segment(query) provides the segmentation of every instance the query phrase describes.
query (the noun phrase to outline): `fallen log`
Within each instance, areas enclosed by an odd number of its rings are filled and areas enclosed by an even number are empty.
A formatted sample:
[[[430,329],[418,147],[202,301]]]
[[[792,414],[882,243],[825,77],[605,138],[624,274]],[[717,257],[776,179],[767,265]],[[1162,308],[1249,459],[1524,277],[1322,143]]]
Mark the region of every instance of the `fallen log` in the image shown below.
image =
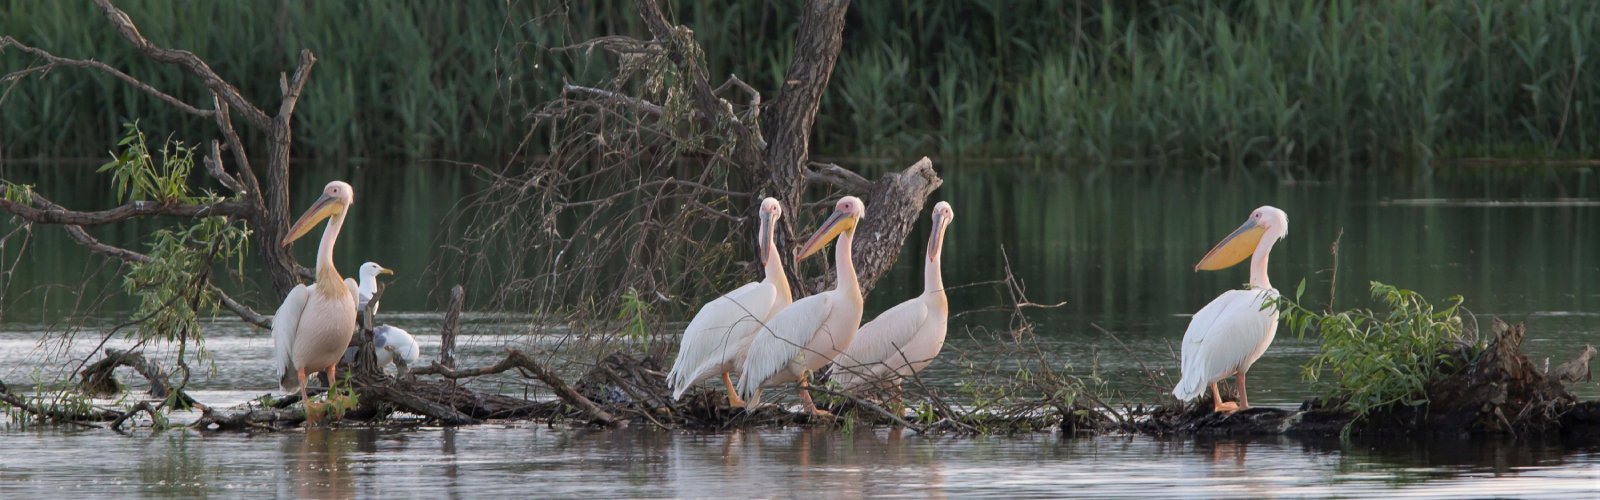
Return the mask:
[[[237,407],[223,410],[204,409],[202,416],[190,425],[191,428],[210,431],[245,431],[256,430],[275,431],[298,426],[306,421],[306,415],[303,407],[289,408],[276,408],[251,402]]]

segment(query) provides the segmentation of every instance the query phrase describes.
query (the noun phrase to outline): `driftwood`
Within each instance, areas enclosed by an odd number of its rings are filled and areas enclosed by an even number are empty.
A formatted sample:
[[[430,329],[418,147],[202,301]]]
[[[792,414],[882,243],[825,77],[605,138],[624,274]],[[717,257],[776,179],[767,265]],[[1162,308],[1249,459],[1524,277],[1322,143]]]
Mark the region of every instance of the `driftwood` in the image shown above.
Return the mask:
[[[114,376],[114,369],[124,366],[132,368],[147,380],[150,385],[149,395],[156,398],[167,399],[173,390],[169,387],[166,372],[159,364],[148,360],[140,353],[110,348],[106,348],[104,358],[88,366],[80,372],[79,390],[86,394],[97,397],[105,397],[121,393],[124,389]],[[186,407],[196,404],[194,399],[180,389],[177,396],[181,406]]]
[[[1568,382],[1572,383],[1590,381],[1592,377],[1591,370],[1589,363],[1596,354],[1596,348],[1591,345],[1586,345],[1575,359],[1561,364],[1546,372],[1546,375],[1561,382]]]
[[[453,369],[436,363],[431,366],[412,370],[415,375],[435,374],[452,380],[499,373],[515,369],[532,378],[537,379],[549,386],[561,400],[581,410],[593,421],[603,426],[614,427],[624,425],[624,423],[573,389],[563,380],[546,366],[533,360],[518,350],[509,350],[506,357],[496,365],[474,369]]]
[[[254,403],[248,403],[239,407],[223,410],[206,409],[200,418],[193,422],[189,427],[202,430],[223,431],[277,430],[295,427],[307,421],[304,408],[282,408],[264,407]]]

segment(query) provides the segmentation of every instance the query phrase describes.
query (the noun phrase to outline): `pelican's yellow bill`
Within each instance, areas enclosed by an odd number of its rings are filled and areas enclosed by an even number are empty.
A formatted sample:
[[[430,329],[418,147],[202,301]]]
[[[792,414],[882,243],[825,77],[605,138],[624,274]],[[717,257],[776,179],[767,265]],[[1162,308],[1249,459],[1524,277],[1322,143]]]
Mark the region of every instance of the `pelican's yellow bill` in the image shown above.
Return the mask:
[[[1195,270],[1221,270],[1235,265],[1251,256],[1264,236],[1266,229],[1251,219],[1226,237],[1207,253],[1195,266]]]
[[[290,229],[288,234],[280,244],[287,246],[307,233],[319,222],[337,213],[338,207],[334,198],[324,195],[313,204]]]
[[[804,259],[814,254],[845,231],[854,229],[856,224],[856,217],[848,213],[835,211],[818,229],[802,248],[797,259]]]

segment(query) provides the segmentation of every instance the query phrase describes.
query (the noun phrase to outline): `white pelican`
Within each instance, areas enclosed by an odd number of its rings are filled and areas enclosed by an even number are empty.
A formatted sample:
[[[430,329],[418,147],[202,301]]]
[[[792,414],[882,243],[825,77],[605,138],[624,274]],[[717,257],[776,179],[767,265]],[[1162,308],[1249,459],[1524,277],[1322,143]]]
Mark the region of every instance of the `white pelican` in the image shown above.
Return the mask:
[[[855,389],[868,384],[897,388],[903,379],[925,368],[939,353],[946,337],[949,308],[942,281],[940,259],[944,233],[954,216],[953,209],[948,202],[940,202],[932,209],[932,228],[927,248],[924,293],[892,307],[861,327],[852,343],[835,362],[834,379],[847,389]]]
[[[409,367],[415,367],[420,355],[419,346],[414,337],[404,330],[390,325],[384,324],[373,329],[376,365],[380,370],[397,359],[401,360]],[[346,364],[353,364],[359,347],[351,346],[346,349],[342,362]]]
[[[377,275],[394,275],[393,271],[373,262],[366,262],[359,269],[358,274],[360,278],[359,283],[349,277],[344,280],[347,286],[356,291],[358,313],[365,310],[368,304],[377,291]],[[372,308],[372,312],[375,317],[379,306],[375,304]]]
[[[751,339],[759,327],[779,311],[792,303],[792,295],[773,236],[776,224],[783,212],[777,199],[769,197],[763,200],[759,211],[758,252],[765,269],[765,280],[749,283],[704,305],[689,324],[683,335],[678,356],[667,378],[674,400],[679,399],[694,384],[720,374],[728,394],[730,407],[744,406],[728,373],[740,367]]]
[[[1271,286],[1267,272],[1268,260],[1273,245],[1288,233],[1287,213],[1274,207],[1262,206],[1254,211],[1246,222],[1209,251],[1196,266],[1195,270],[1218,270],[1233,266],[1250,256],[1250,277],[1246,289],[1226,291],[1194,315],[1185,334],[1182,346],[1182,377],[1172,394],[1185,402],[1202,394],[1209,385],[1214,401],[1214,411],[1229,412],[1249,408],[1246,390],[1246,373],[1273,341],[1279,316],[1278,310],[1266,301],[1279,297],[1278,291]],[[1238,378],[1237,403],[1223,403],[1216,382],[1236,373]]]
[[[322,195],[290,229],[282,244],[286,247],[308,232],[323,219],[329,219],[318,249],[316,267],[316,281],[312,286],[298,285],[290,292],[273,318],[273,335],[275,343],[274,369],[282,391],[287,394],[299,389],[304,402],[307,372],[324,371],[331,385],[335,380],[335,367],[356,329],[356,298],[333,265],[333,249],[349,207],[353,202],[353,189],[345,182],[333,181],[326,186]]]
[[[815,253],[837,237],[835,263],[837,276],[835,289],[807,297],[795,302],[772,318],[758,331],[747,352],[738,386],[739,395],[745,399],[747,409],[754,409],[759,403],[759,392],[762,387],[790,381],[798,381],[800,395],[805,411],[814,415],[828,415],[817,409],[807,389],[810,373],[828,364],[851,343],[858,329],[863,311],[863,300],[851,258],[851,247],[856,226],[864,214],[864,203],[856,197],[846,196],[837,202],[835,211],[800,250],[799,258],[803,259]]]

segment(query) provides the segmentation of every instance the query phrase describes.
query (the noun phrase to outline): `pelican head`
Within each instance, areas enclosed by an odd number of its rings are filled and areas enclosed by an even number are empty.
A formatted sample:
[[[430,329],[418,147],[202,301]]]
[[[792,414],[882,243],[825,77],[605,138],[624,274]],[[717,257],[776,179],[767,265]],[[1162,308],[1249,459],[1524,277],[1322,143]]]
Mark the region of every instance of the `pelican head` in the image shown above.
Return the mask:
[[[947,226],[953,221],[954,215],[952,206],[948,202],[942,201],[936,204],[932,212],[933,222],[933,234],[929,241],[927,252],[927,260],[932,261],[938,260],[942,247],[942,243]]]
[[[1221,270],[1235,265],[1249,257],[1265,239],[1274,241],[1288,234],[1288,219],[1285,212],[1272,206],[1262,206],[1252,212],[1246,222],[1226,237],[1208,252],[1195,266],[1195,270]]]
[[[775,226],[782,214],[781,204],[775,198],[767,197],[761,203],[759,214],[761,225],[758,238],[758,254],[763,265],[767,265],[773,244],[772,237]]]
[[[338,214],[343,214],[353,202],[353,188],[348,184],[342,181],[332,181],[325,186],[322,196],[290,227],[288,235],[282,240],[281,244],[286,247],[307,233],[318,223],[325,219]]]
[[[385,268],[374,262],[366,262],[360,267],[359,272],[360,277],[364,279],[374,279],[380,275],[393,275],[394,273],[391,269]]]
[[[845,196],[836,203],[835,211],[823,223],[801,249],[798,258],[803,259],[815,253],[841,234],[847,232],[852,235],[860,218],[865,214],[864,202],[855,196]]]

